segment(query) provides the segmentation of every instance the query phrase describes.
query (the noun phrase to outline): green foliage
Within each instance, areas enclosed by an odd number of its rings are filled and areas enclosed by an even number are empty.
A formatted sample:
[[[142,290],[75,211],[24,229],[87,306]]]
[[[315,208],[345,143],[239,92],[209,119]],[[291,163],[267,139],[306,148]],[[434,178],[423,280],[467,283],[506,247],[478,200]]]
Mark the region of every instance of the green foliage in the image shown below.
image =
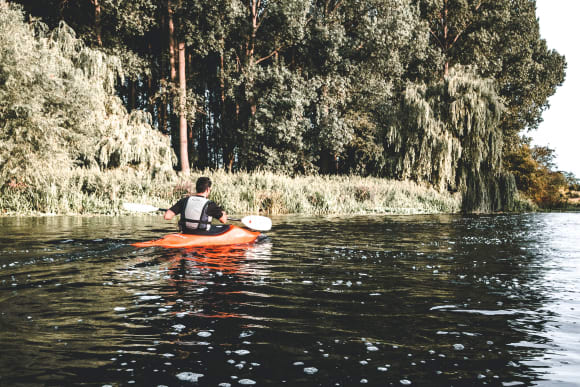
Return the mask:
[[[151,128],[149,115],[136,111],[128,114],[120,99],[114,95],[114,82],[121,74],[119,60],[84,45],[67,25],[62,23],[52,32],[42,23],[25,24],[20,9],[0,0],[0,106],[0,189],[5,190],[10,184],[30,186],[41,184],[48,173],[58,177],[58,171],[66,171],[89,167],[94,171],[129,166],[152,174],[172,172],[173,155],[167,138]]]
[[[261,170],[289,173],[353,174],[412,180],[431,185],[441,191],[462,192],[466,211],[506,210],[515,205],[512,163],[502,159],[520,131],[537,127],[549,97],[564,80],[565,60],[540,38],[534,0],[323,0],[212,0],[191,2],[172,0],[108,0],[74,2],[57,0],[17,0],[32,15],[41,18],[49,27],[36,23],[36,36],[12,20],[23,20],[14,7],[2,0],[6,28],[1,53],[0,81],[0,122],[4,127],[0,149],[0,177],[18,185],[26,169],[39,170],[34,161],[50,167],[108,169],[129,167],[163,175],[170,171],[173,156],[167,139],[149,127],[171,136],[171,146],[177,149],[179,104],[170,64],[175,62],[169,51],[176,41],[186,42],[188,147],[189,161],[196,169]],[[110,93],[123,68],[124,78],[116,86],[117,98]],[[324,194],[312,195],[314,203],[326,202]],[[28,154],[34,154],[30,163],[19,162]],[[84,43],[79,42],[67,25],[72,27]],[[173,21],[175,34],[170,35],[169,20]]]
[[[446,64],[450,68],[456,65],[473,66],[481,77],[495,79],[498,86],[498,92],[504,101],[506,109],[502,118],[501,127],[506,136],[515,136],[525,128],[535,129],[541,121],[541,114],[548,106],[548,97],[554,94],[556,87],[563,83],[566,65],[563,56],[552,50],[548,50],[545,40],[540,37],[539,24],[535,11],[535,0],[417,0],[422,12],[422,16],[428,23],[431,33],[433,47],[439,51],[442,56],[443,65],[433,70],[439,74],[443,74]]]
[[[453,213],[460,211],[461,199],[460,195],[439,192],[426,186],[407,181],[399,181],[357,176],[292,176],[285,174],[275,174],[265,171],[249,173],[241,172],[232,174],[221,171],[203,171],[199,174],[210,176],[213,182],[212,198],[224,206],[227,211],[234,214],[245,213],[289,214],[298,213],[310,215],[321,214],[369,214],[382,213],[405,214],[434,213]]]
[[[195,172],[194,175],[210,176],[213,182],[212,199],[221,204],[231,214],[280,214],[299,213],[307,215],[324,214],[378,214],[382,213],[399,214],[454,213],[460,211],[461,195],[440,192],[416,183],[354,176],[337,177],[305,176],[292,177],[285,174],[274,174],[269,172],[235,173],[205,170]],[[87,169],[61,170],[36,177],[33,185],[9,185],[0,197],[0,214],[122,214],[122,203],[129,202],[152,204],[162,207],[170,206],[185,194],[195,183],[195,178],[183,179],[175,175],[155,176],[129,168],[103,171]]]
[[[527,197],[531,199],[536,205],[542,208],[552,208],[561,207],[567,201],[566,190],[570,191],[574,186],[570,183],[576,179],[570,174],[554,171],[554,165],[555,154],[554,150],[544,146],[530,146],[531,138],[523,136],[520,140],[506,155],[505,159],[507,168],[512,171],[515,177],[518,189]]]
[[[30,176],[27,183],[17,183],[13,181],[4,186],[0,198],[0,214],[118,214],[122,212],[121,207],[124,202],[164,203],[169,205],[173,192],[172,185],[176,178],[172,175],[158,175],[154,178],[149,172],[136,170],[132,168],[120,168],[103,171],[95,168],[76,168],[72,169],[44,170],[44,173]]]
[[[251,170],[258,168],[288,172],[293,172],[298,169],[305,171],[312,171],[312,161],[308,157],[308,150],[304,141],[304,133],[308,125],[308,121],[304,114],[304,105],[309,102],[309,90],[303,79],[296,77],[283,65],[262,70],[257,75],[256,84],[264,91],[259,97],[260,103],[247,131],[243,136],[243,145],[241,151],[244,159],[248,160],[246,167]]]

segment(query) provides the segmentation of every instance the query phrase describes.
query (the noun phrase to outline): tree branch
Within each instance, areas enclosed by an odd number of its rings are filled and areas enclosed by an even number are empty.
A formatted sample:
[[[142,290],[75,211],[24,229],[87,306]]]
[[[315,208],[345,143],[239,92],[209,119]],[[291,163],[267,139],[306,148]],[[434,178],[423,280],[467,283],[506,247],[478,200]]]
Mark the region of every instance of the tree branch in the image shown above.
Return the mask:
[[[471,20],[462,30],[458,32],[458,33],[453,40],[449,46],[449,48],[452,48],[455,43],[456,43],[460,36],[462,36],[465,31],[474,23],[474,20]],[[475,7],[475,8],[474,12],[477,12],[481,6],[485,1],[486,0],[480,0],[478,4]]]
[[[436,40],[440,47],[443,48],[444,48],[444,47],[440,40],[433,30],[431,29],[429,29],[430,32]]]
[[[279,49],[280,50],[285,46],[283,45],[282,45],[273,51],[268,55],[257,60],[256,60],[255,64],[259,64],[261,62],[266,60],[279,53]]]

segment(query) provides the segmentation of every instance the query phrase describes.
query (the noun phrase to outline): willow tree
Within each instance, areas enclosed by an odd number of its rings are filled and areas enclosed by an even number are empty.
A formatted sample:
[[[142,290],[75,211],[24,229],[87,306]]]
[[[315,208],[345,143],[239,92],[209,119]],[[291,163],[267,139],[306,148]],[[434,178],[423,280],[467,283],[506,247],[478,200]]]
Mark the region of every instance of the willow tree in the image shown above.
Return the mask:
[[[402,179],[409,179],[430,183],[442,190],[461,191],[464,195],[464,210],[469,211],[485,212],[510,208],[513,200],[514,188],[513,177],[503,174],[502,166],[503,135],[499,124],[504,106],[497,93],[497,88],[493,80],[479,78],[473,73],[462,68],[453,68],[443,80],[429,85],[421,84],[409,84],[404,93],[404,98],[398,110],[396,118],[385,135],[385,145],[390,173]]]
[[[169,147],[169,139],[152,129],[149,115],[139,111],[128,113],[115,93],[115,82],[122,74],[119,60],[86,46],[65,23],[61,23],[58,28],[51,30],[41,23],[25,24],[22,12],[17,6],[0,0],[0,99],[0,183],[3,187],[10,182],[33,184],[44,176],[75,168],[93,168],[97,171],[119,167],[130,167],[152,173],[171,171],[174,156]]]
[[[445,75],[449,68],[455,65],[473,66],[481,77],[496,79],[498,86],[498,92],[505,102],[506,107],[500,125],[507,136],[514,136],[524,129],[536,129],[541,121],[542,114],[548,107],[548,99],[563,82],[566,66],[564,57],[553,50],[548,49],[545,40],[541,39],[535,0],[415,0],[420,6],[422,16],[429,26],[432,46],[441,53],[443,62],[442,67],[434,70],[440,77]]]

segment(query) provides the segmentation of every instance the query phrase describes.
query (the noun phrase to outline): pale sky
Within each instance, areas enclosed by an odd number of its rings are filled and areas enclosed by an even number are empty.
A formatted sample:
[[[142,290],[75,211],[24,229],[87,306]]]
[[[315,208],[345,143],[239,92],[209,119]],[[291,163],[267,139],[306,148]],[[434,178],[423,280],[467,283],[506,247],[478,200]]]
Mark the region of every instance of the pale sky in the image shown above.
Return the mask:
[[[580,54],[580,26],[578,20],[580,13],[580,0],[537,0],[537,15],[539,19],[541,36],[547,41],[548,49],[554,49],[566,57],[567,64],[566,77],[564,83],[549,100],[551,108],[543,113],[543,120],[538,130],[525,134],[534,138],[533,145],[546,145],[555,150],[557,168],[562,171],[571,172],[580,179]]]

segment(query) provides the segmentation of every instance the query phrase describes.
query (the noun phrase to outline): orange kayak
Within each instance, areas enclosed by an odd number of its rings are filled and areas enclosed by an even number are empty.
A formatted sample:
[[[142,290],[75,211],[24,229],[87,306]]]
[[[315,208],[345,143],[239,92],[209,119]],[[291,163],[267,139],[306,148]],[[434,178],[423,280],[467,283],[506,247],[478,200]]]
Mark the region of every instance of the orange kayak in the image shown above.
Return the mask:
[[[255,241],[261,233],[258,231],[252,231],[233,225],[225,232],[217,235],[200,235],[176,233],[167,235],[160,239],[131,244],[136,247],[142,247],[159,246],[173,248],[177,248],[203,246],[218,246],[251,243]]]

